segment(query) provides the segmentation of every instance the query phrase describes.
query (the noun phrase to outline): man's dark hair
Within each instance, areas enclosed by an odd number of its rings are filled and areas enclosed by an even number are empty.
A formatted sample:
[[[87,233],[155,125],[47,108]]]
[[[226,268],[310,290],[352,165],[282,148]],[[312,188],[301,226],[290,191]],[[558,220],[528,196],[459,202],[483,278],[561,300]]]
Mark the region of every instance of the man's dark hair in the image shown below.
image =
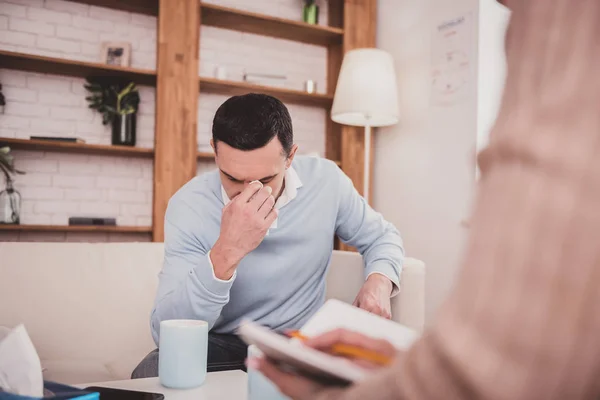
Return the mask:
[[[268,95],[251,93],[246,95],[234,96],[225,101],[217,110],[213,120],[212,133],[216,148],[219,140],[234,148],[245,151],[257,149],[266,146],[276,135],[280,142],[286,155],[289,155],[293,145],[293,133],[291,117],[285,105],[280,100]]]

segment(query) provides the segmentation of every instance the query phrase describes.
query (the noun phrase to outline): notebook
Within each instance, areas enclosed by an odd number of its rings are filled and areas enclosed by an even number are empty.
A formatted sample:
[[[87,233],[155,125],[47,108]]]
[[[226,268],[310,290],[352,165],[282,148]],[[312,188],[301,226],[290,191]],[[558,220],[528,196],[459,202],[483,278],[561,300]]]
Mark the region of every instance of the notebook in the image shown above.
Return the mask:
[[[323,352],[306,347],[298,340],[289,338],[251,321],[244,321],[237,330],[239,335],[246,343],[257,346],[270,360],[281,365],[284,369],[288,369],[326,384],[342,386],[363,380],[373,372],[359,366],[344,358],[333,356]],[[399,350],[405,350],[409,348],[419,335],[416,331],[393,321],[388,320],[343,302],[331,299],[327,301],[323,306],[300,330],[302,334],[309,337],[330,331],[339,328],[346,328],[376,338],[386,339]]]

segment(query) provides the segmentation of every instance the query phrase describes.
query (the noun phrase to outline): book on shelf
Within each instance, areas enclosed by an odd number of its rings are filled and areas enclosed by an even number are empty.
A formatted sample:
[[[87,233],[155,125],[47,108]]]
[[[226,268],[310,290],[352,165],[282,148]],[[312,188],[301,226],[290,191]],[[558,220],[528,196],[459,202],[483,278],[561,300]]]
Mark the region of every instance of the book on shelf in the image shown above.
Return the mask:
[[[30,136],[30,140],[51,141],[59,142],[76,143],[86,143],[85,140],[77,137],[60,137],[38,136]]]
[[[68,222],[70,226],[87,226],[91,225],[102,226],[116,226],[116,218],[87,217],[69,217]]]

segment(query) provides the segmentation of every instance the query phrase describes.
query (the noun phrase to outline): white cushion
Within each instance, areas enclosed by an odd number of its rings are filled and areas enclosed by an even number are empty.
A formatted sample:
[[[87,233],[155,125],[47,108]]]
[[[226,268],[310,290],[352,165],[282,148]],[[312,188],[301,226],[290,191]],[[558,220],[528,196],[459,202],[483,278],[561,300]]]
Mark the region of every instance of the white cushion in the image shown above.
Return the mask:
[[[133,359],[139,362],[144,355],[155,347],[150,332],[149,320],[158,281],[157,275],[162,264],[163,248],[161,244],[146,243],[106,244],[56,243],[1,243],[0,251],[0,324],[12,327],[24,322],[48,375],[66,383],[75,383],[82,377],[88,376],[127,378],[134,368]],[[115,366],[127,358],[127,366]],[[69,362],[74,366],[69,369]]]

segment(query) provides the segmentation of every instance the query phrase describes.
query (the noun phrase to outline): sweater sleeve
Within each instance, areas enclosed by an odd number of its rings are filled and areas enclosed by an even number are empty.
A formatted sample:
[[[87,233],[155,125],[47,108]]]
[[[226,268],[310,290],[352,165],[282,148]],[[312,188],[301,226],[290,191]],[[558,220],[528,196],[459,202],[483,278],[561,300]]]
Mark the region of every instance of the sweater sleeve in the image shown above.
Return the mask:
[[[336,224],[336,233],[344,243],[356,247],[365,260],[365,277],[373,273],[379,273],[388,277],[395,284],[394,293],[398,292],[401,271],[404,258],[404,251],[401,237],[397,229],[369,206],[363,197],[356,191],[350,178],[341,171],[337,166],[333,165],[334,172],[337,183],[339,200]]]
[[[510,399],[519,400],[600,399],[600,292],[598,285],[600,278],[600,156],[600,117],[597,110],[600,99],[598,38],[600,34],[600,2],[596,0],[514,0],[509,3],[514,12],[507,38],[508,77],[501,110],[487,149],[480,157],[482,176],[471,225],[470,237],[463,264],[452,292],[428,330],[396,364],[344,393],[331,392],[320,398],[350,400],[367,398],[375,400],[410,399]]]
[[[219,316],[222,309],[229,301],[230,289],[235,279],[235,275],[228,281],[219,280],[215,276],[209,256],[210,249],[204,241],[194,233],[202,226],[202,222],[197,214],[193,212],[189,206],[180,200],[172,200],[169,204],[165,218],[165,243],[164,264],[159,276],[159,283],[154,307],[151,317],[151,327],[153,338],[158,346],[159,340],[159,329],[161,320],[174,319],[194,319],[207,321],[211,329]]]

